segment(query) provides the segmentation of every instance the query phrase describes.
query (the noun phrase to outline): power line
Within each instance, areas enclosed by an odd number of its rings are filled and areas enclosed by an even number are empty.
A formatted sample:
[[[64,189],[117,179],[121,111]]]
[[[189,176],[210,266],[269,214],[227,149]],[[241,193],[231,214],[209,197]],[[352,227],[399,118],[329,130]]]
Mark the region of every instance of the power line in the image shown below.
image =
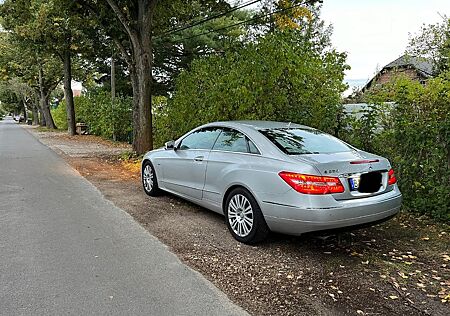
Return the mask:
[[[301,3],[299,4],[293,5],[289,7],[273,11],[263,15],[259,16],[243,21],[220,28],[216,29],[215,29],[198,34],[180,39],[180,40],[177,41],[182,41],[194,38],[200,36],[205,35],[223,30],[229,28],[236,26],[238,26],[250,22],[279,13],[298,7],[303,5],[305,4]]]
[[[189,25],[187,25],[183,27],[173,29],[168,31],[168,32],[161,34],[161,36],[169,35],[175,33],[194,27],[212,20],[215,19],[222,17],[240,9],[241,9],[261,1],[263,0],[252,0],[236,6],[227,11],[201,20]]]

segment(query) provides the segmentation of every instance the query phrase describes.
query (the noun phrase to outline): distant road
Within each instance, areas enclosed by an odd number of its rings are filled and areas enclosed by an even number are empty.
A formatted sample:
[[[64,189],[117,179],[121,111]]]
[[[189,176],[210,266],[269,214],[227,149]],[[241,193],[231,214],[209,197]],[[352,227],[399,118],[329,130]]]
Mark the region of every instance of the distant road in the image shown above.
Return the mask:
[[[97,190],[59,157],[11,119],[0,120],[0,315],[240,315],[245,314],[240,308],[234,305],[216,288],[199,274],[183,264],[161,243],[140,226],[127,214],[104,199]]]

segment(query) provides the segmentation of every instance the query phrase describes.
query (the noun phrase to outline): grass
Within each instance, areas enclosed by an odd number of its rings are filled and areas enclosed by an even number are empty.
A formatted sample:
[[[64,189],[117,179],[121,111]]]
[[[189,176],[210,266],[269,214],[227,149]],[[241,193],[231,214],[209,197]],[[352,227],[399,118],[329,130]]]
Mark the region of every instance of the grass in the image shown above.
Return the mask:
[[[43,126],[40,126],[35,129],[39,132],[66,132],[66,130],[60,129],[51,129],[47,127]]]

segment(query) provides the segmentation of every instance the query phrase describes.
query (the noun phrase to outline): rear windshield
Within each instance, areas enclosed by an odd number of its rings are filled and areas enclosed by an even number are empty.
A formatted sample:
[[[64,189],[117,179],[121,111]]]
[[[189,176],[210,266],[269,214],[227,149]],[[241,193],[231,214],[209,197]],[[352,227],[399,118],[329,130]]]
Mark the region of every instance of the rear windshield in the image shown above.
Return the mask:
[[[310,130],[298,128],[284,128],[282,129],[274,129],[260,130],[260,132],[285,153],[290,155],[313,154],[344,152],[351,151],[350,147],[338,139],[325,133],[315,130]]]

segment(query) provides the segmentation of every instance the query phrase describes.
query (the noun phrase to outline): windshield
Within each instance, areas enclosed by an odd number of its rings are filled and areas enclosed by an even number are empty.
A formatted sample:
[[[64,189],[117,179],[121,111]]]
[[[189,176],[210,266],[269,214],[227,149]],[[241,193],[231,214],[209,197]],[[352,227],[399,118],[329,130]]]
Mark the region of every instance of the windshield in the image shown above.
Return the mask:
[[[296,128],[282,128],[278,129],[274,129],[260,130],[260,132],[285,153],[290,155],[313,154],[333,153],[340,152],[347,152],[352,150],[348,145],[336,138],[325,133],[315,130]]]

